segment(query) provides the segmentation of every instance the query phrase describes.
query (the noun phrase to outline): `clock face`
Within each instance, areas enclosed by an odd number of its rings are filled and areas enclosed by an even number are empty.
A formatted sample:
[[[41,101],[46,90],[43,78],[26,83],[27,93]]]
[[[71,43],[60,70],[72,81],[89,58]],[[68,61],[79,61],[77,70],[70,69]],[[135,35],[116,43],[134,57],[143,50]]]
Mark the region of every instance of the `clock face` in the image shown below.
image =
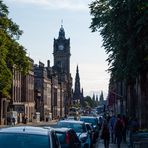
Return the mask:
[[[63,45],[59,45],[58,48],[59,50],[63,50],[64,48],[64,46]]]

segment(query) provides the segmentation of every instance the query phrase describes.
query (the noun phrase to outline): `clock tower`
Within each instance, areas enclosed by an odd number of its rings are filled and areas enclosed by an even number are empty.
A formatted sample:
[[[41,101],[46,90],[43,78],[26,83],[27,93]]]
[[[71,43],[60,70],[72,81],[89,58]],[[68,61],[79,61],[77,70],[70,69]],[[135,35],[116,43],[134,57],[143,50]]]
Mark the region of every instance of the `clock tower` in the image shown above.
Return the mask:
[[[61,27],[59,31],[59,35],[57,39],[54,39],[54,48],[53,46],[54,50],[53,54],[54,56],[54,67],[58,73],[65,73],[67,76],[70,72],[70,55],[71,57],[70,50],[70,38],[66,39],[65,36],[65,32],[62,24]]]
[[[59,31],[59,35],[57,39],[54,38],[53,52],[54,60],[54,64],[53,68],[56,73],[58,77],[59,83],[62,88],[63,85],[63,92],[62,89],[60,91],[64,94],[59,97],[63,96],[64,100],[63,98],[64,109],[65,115],[67,115],[70,107],[71,106],[72,98],[72,79],[70,71],[70,55],[71,57],[70,48],[70,38],[66,39],[65,36],[65,32],[62,24]],[[60,102],[62,102],[61,100]]]

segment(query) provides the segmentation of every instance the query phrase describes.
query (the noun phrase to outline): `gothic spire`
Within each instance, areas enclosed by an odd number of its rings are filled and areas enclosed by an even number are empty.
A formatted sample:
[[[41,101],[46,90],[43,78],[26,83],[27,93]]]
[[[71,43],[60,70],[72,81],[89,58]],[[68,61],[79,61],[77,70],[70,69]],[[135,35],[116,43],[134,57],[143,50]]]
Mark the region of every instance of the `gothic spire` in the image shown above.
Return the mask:
[[[79,69],[77,64],[76,74],[76,78],[75,76],[76,81],[79,81],[80,77],[79,76]]]
[[[78,64],[76,70],[75,83],[75,92],[77,92],[77,94],[80,94],[80,80],[79,73]]]
[[[76,101],[80,102],[80,105],[82,105],[82,104],[84,100],[83,99],[85,97],[83,96],[83,87],[82,90],[80,90],[80,76],[79,76],[79,68],[78,68],[78,64],[76,68],[76,76],[75,76],[75,88],[74,87],[73,100],[74,100],[74,103]],[[81,92],[82,91],[82,92]]]

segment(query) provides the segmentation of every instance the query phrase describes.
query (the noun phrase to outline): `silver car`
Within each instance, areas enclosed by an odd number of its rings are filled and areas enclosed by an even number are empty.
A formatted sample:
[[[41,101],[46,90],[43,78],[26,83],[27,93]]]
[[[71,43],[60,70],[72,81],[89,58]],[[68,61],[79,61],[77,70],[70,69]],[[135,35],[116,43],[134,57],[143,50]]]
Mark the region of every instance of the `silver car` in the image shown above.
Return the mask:
[[[19,127],[14,127],[4,128],[0,129],[0,148],[11,148],[9,147],[16,148],[60,148],[60,144],[56,135],[54,129],[45,129],[41,127],[25,126],[17,126]]]

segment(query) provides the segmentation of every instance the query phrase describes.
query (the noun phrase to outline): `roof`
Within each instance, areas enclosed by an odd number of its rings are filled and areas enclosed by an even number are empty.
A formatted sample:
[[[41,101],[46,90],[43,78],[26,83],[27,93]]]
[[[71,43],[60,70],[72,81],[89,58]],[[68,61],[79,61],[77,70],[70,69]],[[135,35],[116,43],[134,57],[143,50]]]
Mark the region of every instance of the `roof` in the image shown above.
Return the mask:
[[[40,127],[26,126],[16,126],[14,127],[1,128],[0,130],[0,133],[14,133],[27,134],[31,134],[44,135],[48,135],[48,134],[50,130],[48,129],[47,129]]]
[[[71,128],[67,128],[63,127],[61,128],[55,128],[55,131],[62,132],[67,132],[65,131],[74,130]]]
[[[80,118],[93,118],[97,119],[97,117],[91,116],[80,116]]]
[[[61,120],[58,122],[63,123],[68,123],[79,124],[83,124],[85,122],[81,121],[71,120]]]

